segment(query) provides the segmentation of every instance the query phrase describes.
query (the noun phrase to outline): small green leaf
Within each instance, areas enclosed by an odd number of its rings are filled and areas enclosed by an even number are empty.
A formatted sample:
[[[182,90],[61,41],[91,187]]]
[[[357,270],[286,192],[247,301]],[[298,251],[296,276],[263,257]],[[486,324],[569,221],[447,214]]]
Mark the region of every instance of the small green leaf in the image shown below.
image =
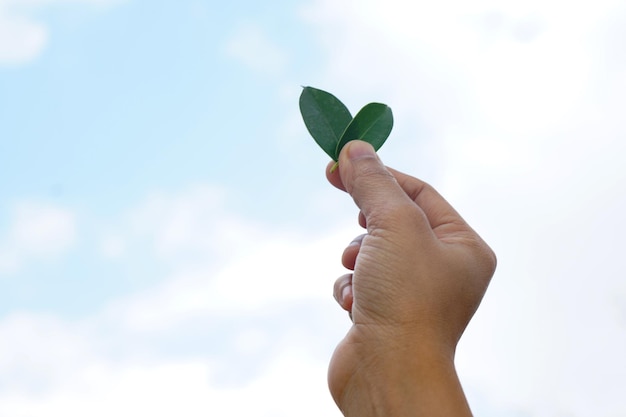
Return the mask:
[[[376,103],[370,103],[362,108],[346,128],[340,139],[335,152],[337,156],[348,141],[359,139],[370,143],[376,151],[382,146],[388,137],[393,127],[393,117],[391,109],[386,104]]]
[[[310,87],[303,87],[299,103],[302,116],[308,130],[318,144],[334,161],[338,160],[340,152],[347,142],[358,139],[370,143],[376,151],[383,145],[392,130],[393,124],[393,117],[391,109],[386,104],[376,103],[370,103],[363,107],[353,119],[349,111],[343,103],[330,93]],[[331,172],[337,168],[337,163],[332,167]]]
[[[301,113],[305,124],[309,132],[321,148],[335,161],[339,158],[337,151],[342,134],[350,123],[352,119],[350,112],[343,103],[331,94],[324,91],[310,87],[304,87],[300,97],[299,104]]]

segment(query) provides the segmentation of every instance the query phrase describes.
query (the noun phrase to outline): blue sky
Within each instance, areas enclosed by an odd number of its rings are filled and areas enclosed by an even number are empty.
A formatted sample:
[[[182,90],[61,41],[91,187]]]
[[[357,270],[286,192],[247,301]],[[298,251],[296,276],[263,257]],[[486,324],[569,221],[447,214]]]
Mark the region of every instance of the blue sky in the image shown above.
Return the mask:
[[[551,1],[416,2],[401,0],[355,2],[340,0],[278,1],[270,5],[251,2],[96,0],[0,0],[0,416],[181,415],[339,416],[325,387],[328,358],[350,323],[331,297],[343,247],[360,232],[352,202],[324,181],[327,158],[306,132],[296,105],[302,84],[332,91],[354,111],[369,101],[387,102],[394,110],[395,128],[380,154],[387,164],[429,181],[440,190],[495,249],[500,265],[483,304],[459,347],[457,365],[475,413],[484,416],[617,416],[626,413],[622,395],[626,373],[626,286],[621,262],[626,211],[624,153],[626,97],[626,9],[618,2],[607,0],[590,5]]]
[[[191,182],[211,182],[233,191],[229,203],[234,211],[245,212],[248,217],[279,224],[301,220],[302,199],[282,199],[283,195],[294,193],[295,176],[311,175],[322,155],[300,156],[298,172],[293,173],[294,161],[278,142],[279,131],[284,115],[296,107],[279,96],[281,87],[290,85],[281,76],[289,69],[298,70],[304,60],[314,68],[316,46],[295,31],[297,9],[287,4],[264,11],[258,5],[233,3],[217,7],[209,3],[127,2],[108,6],[51,4],[33,13],[45,26],[50,38],[39,56],[31,62],[8,65],[2,69],[2,157],[3,175],[1,181],[4,220],[9,218],[12,199],[42,200],[69,207],[100,219],[116,215],[142,198],[148,190],[176,190]],[[53,307],[83,312],[107,296],[101,292],[116,291],[115,287],[78,277],[99,270],[103,277],[112,273],[93,259],[84,245],[77,246],[82,262],[63,265],[53,289],[49,277],[38,285],[46,301],[29,291],[27,305],[37,308],[42,302],[57,304]],[[248,32],[277,39],[278,47],[289,52],[289,63],[261,72],[230,56],[227,45]],[[69,302],[61,297],[50,299],[50,291],[64,292],[81,285],[81,301]],[[22,303],[5,291],[6,303]],[[39,281],[41,270],[33,271],[32,278]],[[294,79],[291,86],[295,92],[301,81]],[[283,200],[277,208],[276,199]]]
[[[51,4],[35,15],[46,24],[49,38],[40,56],[33,62],[3,69],[2,88],[6,99],[2,100],[3,136],[15,140],[3,142],[3,164],[19,174],[20,183],[3,179],[3,192],[24,192],[76,201],[88,199],[105,214],[129,203],[141,188],[153,186],[177,186],[191,178],[218,178],[229,185],[241,185],[247,177],[232,164],[240,158],[259,165],[258,174],[277,177],[265,164],[249,155],[281,158],[272,151],[277,122],[288,104],[281,101],[275,89],[286,81],[275,74],[259,73],[232,58],[226,50],[228,41],[247,26],[267,37],[275,37],[293,58],[290,66],[297,67],[303,59],[314,67],[316,48],[311,42],[305,48],[306,36],[284,36],[296,26],[294,9],[277,4],[273,11],[260,12],[255,5],[234,3],[219,6],[200,2],[182,2],[174,6],[165,2],[134,2],[130,1],[104,8],[87,5]]]

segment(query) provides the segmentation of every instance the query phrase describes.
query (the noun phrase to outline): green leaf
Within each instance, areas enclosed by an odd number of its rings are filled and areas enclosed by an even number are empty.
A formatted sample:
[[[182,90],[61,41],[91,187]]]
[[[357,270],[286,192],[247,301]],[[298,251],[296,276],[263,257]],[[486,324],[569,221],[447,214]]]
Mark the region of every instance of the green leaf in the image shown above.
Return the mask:
[[[391,109],[386,104],[376,103],[370,103],[363,107],[353,119],[349,111],[343,103],[330,93],[310,87],[303,87],[299,103],[302,116],[308,130],[318,144],[333,160],[337,161],[341,151],[347,142],[358,139],[370,143],[376,151],[382,146],[388,137],[393,127],[393,117]],[[336,163],[331,170],[337,169]]]
[[[370,143],[376,151],[382,146],[388,137],[393,127],[393,117],[391,109],[386,104],[376,103],[370,103],[362,108],[346,128],[339,141],[335,152],[338,157],[341,150],[346,143],[352,140],[362,140]]]
[[[333,160],[337,161],[338,157],[337,149],[342,135],[353,118],[346,106],[334,96],[328,92],[310,87],[304,87],[300,97],[299,104],[301,113],[305,124],[309,132],[318,144]]]

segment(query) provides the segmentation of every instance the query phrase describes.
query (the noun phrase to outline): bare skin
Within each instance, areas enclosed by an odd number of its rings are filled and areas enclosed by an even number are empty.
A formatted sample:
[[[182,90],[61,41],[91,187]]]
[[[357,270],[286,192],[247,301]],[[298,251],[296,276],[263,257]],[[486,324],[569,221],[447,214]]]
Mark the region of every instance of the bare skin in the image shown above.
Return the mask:
[[[384,166],[369,143],[353,141],[344,146],[339,159],[339,169],[332,172],[330,163],[325,174],[332,185],[351,195],[360,210],[359,222],[368,232],[356,238],[344,251],[341,263],[353,273],[342,276],[335,283],[334,296],[341,307],[350,313],[353,325],[336,349],[329,367],[329,385],[332,396],[344,415],[349,417],[400,416],[472,416],[455,370],[454,357],[457,343],[480,303],[496,267],[496,258],[492,250],[444,199],[429,185],[417,179]]]

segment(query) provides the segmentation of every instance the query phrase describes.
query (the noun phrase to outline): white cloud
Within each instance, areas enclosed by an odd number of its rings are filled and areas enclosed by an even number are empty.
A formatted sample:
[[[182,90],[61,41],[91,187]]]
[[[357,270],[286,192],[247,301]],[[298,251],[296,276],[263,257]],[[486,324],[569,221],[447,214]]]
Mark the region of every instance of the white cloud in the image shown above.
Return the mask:
[[[224,43],[224,49],[227,55],[239,61],[253,70],[273,75],[281,74],[285,69],[287,63],[287,59],[285,54],[268,35],[261,27],[253,24],[244,24],[237,28],[234,34]]]
[[[227,194],[224,189],[211,185],[196,184],[174,193],[153,193],[113,224],[103,227],[99,254],[108,259],[132,258],[141,253],[168,270],[157,285],[143,292],[114,300],[103,314],[105,320],[120,323],[131,332],[168,331],[185,323],[218,315],[246,315],[288,304],[296,300],[330,301],[334,279],[344,272],[339,260],[343,249],[361,229],[356,224],[351,228],[337,231],[329,236],[313,238],[296,233],[269,229],[244,219],[231,209]],[[328,258],[331,262],[319,262]]]
[[[14,17],[3,15],[1,7],[0,9],[0,64],[20,64],[31,60],[40,54],[47,42],[48,34],[45,27],[35,22],[27,20],[22,17]]]
[[[100,254],[106,259],[119,259],[123,257],[127,250],[126,246],[126,242],[124,238],[120,235],[112,233],[108,233],[101,237],[100,248]]]
[[[36,59],[42,52],[48,43],[49,35],[46,25],[33,17],[33,13],[44,7],[76,3],[91,4],[97,6],[106,6],[116,3],[121,0],[0,0],[0,65],[21,65]]]
[[[31,393],[44,392],[75,377],[75,372],[78,367],[84,366],[89,358],[90,344],[76,327],[64,322],[53,316],[44,316],[27,313],[16,313],[3,317],[0,321],[0,336],[4,342],[0,347],[0,392],[18,392]]]
[[[211,263],[218,259],[225,261],[249,248],[263,231],[260,227],[240,217],[228,207],[227,192],[220,186],[202,184],[192,184],[174,193],[153,192],[114,223],[109,223],[101,228],[99,240],[100,253],[104,258],[119,259],[136,251],[149,250],[159,261],[175,264],[198,262],[202,264]]]
[[[16,205],[14,212],[14,221],[12,235],[15,245],[21,250],[29,252],[35,255],[48,256],[53,256],[64,251],[74,243],[76,235],[75,215],[69,210],[51,205],[34,203],[21,203]]]
[[[598,46],[606,44],[607,39],[594,39],[610,19],[620,12],[613,1],[567,4],[559,1],[543,2],[464,2],[452,0],[432,3],[398,0],[389,2],[318,1],[304,11],[306,18],[313,23],[322,40],[329,63],[322,84],[341,86],[343,96],[347,88],[358,100],[385,99],[397,115],[397,130],[414,128],[438,139],[463,132],[462,141],[487,133],[501,141],[519,140],[534,141],[539,132],[553,132],[576,117],[577,111],[590,97],[607,68],[597,68],[606,59],[598,56]],[[515,33],[532,31],[521,39]],[[613,80],[623,86],[621,74]]]
[[[11,388],[0,391],[0,414],[7,417],[26,415],[33,417],[76,416],[129,416],[142,415],[161,416],[184,415],[190,417],[212,415],[230,416],[253,415],[272,417],[291,416],[296,409],[301,416],[339,415],[325,386],[326,372],[325,364],[303,352],[289,347],[278,352],[267,368],[267,372],[241,386],[216,386],[210,381],[215,363],[205,358],[193,357],[175,360],[161,358],[157,360],[147,357],[130,361],[111,358],[98,354],[97,347],[92,343],[89,350],[82,349],[84,342],[93,342],[87,339],[79,340],[71,334],[71,326],[65,329],[55,325],[51,330],[45,326],[51,322],[50,318],[40,317],[6,319],[0,323],[0,334],[4,340],[14,340],[16,346],[27,348],[22,354],[15,350],[10,356],[9,370],[24,368],[38,379],[50,366],[58,370],[50,384],[34,390],[23,390],[20,385],[6,385]],[[22,326],[5,325],[10,319],[45,331],[41,333],[32,332],[25,338]],[[49,345],[64,347],[62,351],[36,348]],[[6,376],[7,364],[0,363],[1,375]],[[10,371],[8,377],[15,376]],[[39,360],[45,355],[45,361]],[[36,357],[29,357],[34,352]]]
[[[296,408],[300,416],[339,415],[326,386],[326,370],[330,353],[348,323],[347,316],[332,301],[332,283],[342,271],[339,261],[342,248],[353,236],[345,232],[325,239],[312,240],[305,236],[249,232],[243,220],[232,231],[218,227],[227,212],[221,191],[211,186],[195,186],[178,193],[152,195],[118,225],[125,233],[106,238],[115,256],[133,256],[139,242],[154,241],[155,264],[169,264],[173,272],[159,285],[152,289],[114,300],[102,311],[74,322],[45,315],[15,313],[0,320],[0,340],[11,341],[0,346],[0,415],[58,416],[101,415],[230,415],[291,416]],[[179,258],[179,250],[205,253],[206,263]],[[221,260],[213,255],[226,248],[238,254]],[[226,246],[206,245],[205,233]],[[231,213],[227,225],[233,226],[239,220]],[[183,233],[171,235],[172,225],[182,228]],[[337,262],[323,262],[318,260],[335,258]]]
[[[333,281],[342,273],[339,261],[343,248],[353,237],[344,231],[328,238],[307,242],[295,237],[267,235],[253,242],[253,247],[224,263],[212,260],[206,264],[197,264],[193,268],[188,265],[156,287],[144,293],[113,303],[106,314],[111,321],[120,321],[132,332],[152,331],[166,331],[185,323],[216,316],[227,316],[254,315],[281,305],[288,305],[296,300],[301,300],[328,303],[331,299]],[[325,259],[331,262],[319,262]]]
[[[626,8],[617,0],[575,4],[559,1],[410,2],[405,0],[360,2],[319,0],[303,11],[313,25],[328,56],[318,84],[362,104],[375,98],[392,105],[397,125],[381,153],[385,162],[432,181],[496,250],[500,263],[491,289],[459,351],[459,365],[466,385],[494,409],[519,410],[521,416],[594,415],[610,417],[626,413],[622,395],[615,391],[626,374],[624,310],[624,289],[620,250],[624,247],[619,237],[626,233],[624,186],[626,180],[625,155],[626,63],[623,45]]]
[[[77,237],[76,215],[70,210],[47,203],[31,202],[19,202],[13,208],[8,231],[4,238],[0,237],[0,272],[13,273],[22,267],[25,262],[42,259],[49,260],[59,257],[66,252],[75,244]]]

